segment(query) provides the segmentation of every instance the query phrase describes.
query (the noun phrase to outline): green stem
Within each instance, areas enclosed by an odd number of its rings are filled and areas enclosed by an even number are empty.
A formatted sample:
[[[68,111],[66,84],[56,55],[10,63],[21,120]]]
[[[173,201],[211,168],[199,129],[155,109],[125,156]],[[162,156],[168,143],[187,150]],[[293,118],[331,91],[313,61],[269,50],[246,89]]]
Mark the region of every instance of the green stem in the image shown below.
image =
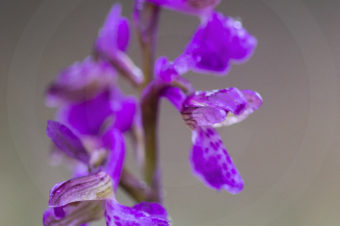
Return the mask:
[[[159,156],[157,138],[157,132],[158,112],[159,104],[158,91],[158,87],[154,86],[150,86],[148,90],[147,89],[142,98],[142,108],[143,124],[145,135],[145,156],[144,175],[146,183],[151,187],[151,194],[147,201],[162,202],[161,174],[159,163]]]
[[[151,3],[145,3],[143,12],[139,14],[135,21],[139,36],[140,46],[141,44],[143,66],[142,67],[144,78],[144,82],[141,87],[141,92],[143,92],[141,99],[142,123],[144,131],[145,147],[144,177],[147,185],[150,186],[151,191],[149,196],[147,197],[146,201],[162,202],[161,173],[159,165],[159,156],[157,140],[158,108],[159,108],[158,91],[153,89],[143,90],[153,81],[153,71],[155,60],[156,44],[157,40],[158,24],[160,12],[160,7]]]
[[[140,181],[130,172],[125,168],[124,168],[122,173],[120,182],[120,186],[125,192],[129,194],[131,198],[135,200],[136,202],[140,202],[147,199],[149,196],[150,191],[149,190],[145,183],[144,183]]]
[[[141,88],[145,88],[150,82],[153,78],[153,71],[155,59],[156,46],[157,42],[158,25],[160,12],[160,7],[154,4],[150,3],[145,3],[145,9],[143,17],[146,18],[139,18],[140,20],[144,19],[146,21],[139,21],[139,25],[138,29],[139,39],[142,51],[142,58],[143,64],[142,68],[144,76],[144,82]]]

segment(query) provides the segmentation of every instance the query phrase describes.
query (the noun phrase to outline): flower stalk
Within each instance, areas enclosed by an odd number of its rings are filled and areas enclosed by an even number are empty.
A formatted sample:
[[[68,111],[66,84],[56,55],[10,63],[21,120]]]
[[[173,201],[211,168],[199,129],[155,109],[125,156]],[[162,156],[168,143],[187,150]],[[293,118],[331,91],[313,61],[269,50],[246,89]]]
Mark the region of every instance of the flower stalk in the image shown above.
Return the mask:
[[[162,202],[161,177],[161,172],[159,164],[159,156],[157,138],[159,101],[158,98],[158,91],[153,87],[150,89],[145,89],[152,80],[154,76],[153,72],[157,40],[158,27],[160,12],[160,6],[147,2],[135,13],[135,23],[137,30],[142,53],[142,69],[144,77],[144,82],[141,86],[141,90],[143,90],[141,103],[142,125],[144,130],[145,158],[143,170],[144,170],[144,176],[146,184],[150,187],[151,191],[149,196],[147,197],[147,201]]]
[[[145,6],[141,9],[135,9],[138,10],[143,10],[136,13],[135,18],[138,36],[142,52],[142,69],[144,76],[144,82],[141,88],[145,88],[149,84],[153,77],[153,71],[155,59],[155,55],[157,42],[158,27],[160,12],[160,7],[152,3],[146,2],[148,3],[142,4]]]
[[[147,200],[150,194],[150,190],[146,185],[146,184],[136,178],[132,173],[127,170],[129,169],[124,168],[122,172],[120,183],[119,185],[134,201],[139,202],[146,200]]]

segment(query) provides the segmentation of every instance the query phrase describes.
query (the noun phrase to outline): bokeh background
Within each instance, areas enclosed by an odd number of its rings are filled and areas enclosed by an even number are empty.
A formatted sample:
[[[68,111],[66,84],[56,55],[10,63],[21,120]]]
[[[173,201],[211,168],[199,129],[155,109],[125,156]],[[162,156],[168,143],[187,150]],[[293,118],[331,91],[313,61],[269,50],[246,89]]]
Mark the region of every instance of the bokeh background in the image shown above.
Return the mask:
[[[243,192],[235,196],[225,192],[216,192],[208,189],[192,176],[188,160],[188,151],[191,145],[191,134],[176,111],[168,102],[163,101],[160,120],[160,142],[166,205],[173,220],[173,226],[282,226],[290,225],[309,226],[340,226],[340,122],[339,118],[340,26],[340,1],[334,0],[223,0],[217,9],[230,16],[241,18],[245,27],[258,38],[259,44],[254,56],[246,64],[234,65],[228,76],[220,77],[188,73],[187,78],[199,89],[212,89],[233,86],[243,89],[252,89],[261,93],[265,103],[256,113],[240,124],[218,130],[247,184]],[[70,172],[62,166],[51,166],[48,156],[49,142],[45,134],[46,120],[53,118],[54,110],[44,106],[44,90],[60,70],[75,61],[85,58],[90,52],[98,30],[115,0],[28,0],[2,0],[0,10],[0,126],[0,225],[22,226],[41,225],[41,216],[47,206],[49,189],[57,182],[69,178]],[[197,18],[175,12],[164,10],[161,17],[157,56],[165,55],[172,59],[179,55],[199,22]],[[140,65],[140,52],[135,37],[128,53]],[[131,14],[132,0],[121,0],[125,17]],[[132,204],[120,190],[118,196],[121,203]],[[134,92],[126,82],[121,81],[121,86],[129,92]],[[130,155],[127,163],[134,169]],[[101,221],[95,225],[105,225]]]

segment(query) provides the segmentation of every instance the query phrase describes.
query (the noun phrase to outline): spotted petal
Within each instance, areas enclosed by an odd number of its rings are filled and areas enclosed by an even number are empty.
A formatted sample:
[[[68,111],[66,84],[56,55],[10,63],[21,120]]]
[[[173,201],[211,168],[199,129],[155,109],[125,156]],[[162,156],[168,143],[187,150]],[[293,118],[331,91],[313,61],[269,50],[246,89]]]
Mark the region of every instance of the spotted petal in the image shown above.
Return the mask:
[[[158,203],[142,202],[137,204],[133,207],[133,208],[137,210],[143,211],[155,217],[164,218],[162,219],[167,219],[167,212],[165,208],[159,204]]]
[[[242,190],[244,185],[241,177],[227,151],[224,147],[223,143],[220,137],[215,129],[211,127],[197,127],[193,132],[193,146],[191,154],[191,163],[194,174],[198,177],[208,186],[214,189],[219,190],[224,189],[233,194],[237,194]]]
[[[247,100],[241,91],[234,87],[224,89],[208,91],[198,91],[185,99],[181,112],[186,123],[192,127],[199,126],[215,126],[215,124],[221,123],[226,120],[227,115],[232,114],[237,116],[241,114],[245,111],[247,104]]]
[[[238,123],[244,120],[245,119],[262,105],[263,101],[262,102],[262,97],[256,92],[249,90],[243,90],[242,93],[245,98],[246,98],[247,102],[245,108],[241,113],[237,115],[231,112],[230,111],[223,122],[214,124],[214,127],[227,126],[232,125],[236,123]]]
[[[107,226],[118,226],[116,225],[126,226],[130,225],[137,226],[168,226],[169,222],[165,209],[160,205],[156,203],[150,204],[142,203],[132,207],[128,207],[120,204],[114,200],[106,201],[105,217]]]
[[[51,139],[59,150],[60,150],[70,157],[78,160],[86,164],[89,162],[90,157],[85,148],[82,142],[79,137],[72,132],[68,127],[58,122],[49,120],[47,124],[47,128],[46,130],[47,134]]]

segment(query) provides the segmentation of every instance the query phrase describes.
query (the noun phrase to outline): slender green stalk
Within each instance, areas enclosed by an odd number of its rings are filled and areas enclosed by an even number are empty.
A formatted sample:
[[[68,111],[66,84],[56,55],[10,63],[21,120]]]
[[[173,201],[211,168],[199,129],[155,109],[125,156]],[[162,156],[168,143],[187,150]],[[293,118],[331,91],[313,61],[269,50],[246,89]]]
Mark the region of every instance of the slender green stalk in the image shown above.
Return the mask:
[[[160,15],[160,10],[159,6],[149,3],[145,3],[144,9],[139,16],[136,21],[137,30],[139,35],[139,40],[141,47],[143,64],[142,69],[144,77],[144,82],[141,87],[141,91],[143,92],[141,103],[142,117],[142,123],[144,131],[145,147],[144,176],[146,183],[151,189],[150,196],[145,200],[149,201],[162,202],[161,175],[159,164],[159,156],[157,140],[157,135],[158,113],[159,103],[157,91],[152,89],[143,90],[149,85],[153,78],[153,71],[155,60],[155,55],[157,39],[159,15]]]
[[[151,195],[148,199],[148,201],[162,202],[161,174],[161,170],[159,164],[159,155],[157,139],[157,130],[159,101],[158,94],[158,87],[150,86],[148,90],[146,90],[145,95],[143,95],[141,104],[142,108],[143,124],[145,135],[145,149],[146,151],[145,156],[144,175],[146,183],[151,187]]]
[[[155,59],[155,55],[157,42],[158,26],[160,11],[160,7],[154,4],[150,3],[145,3],[143,15],[141,15],[139,19],[140,19],[138,28],[139,40],[142,52],[142,58],[143,64],[142,69],[144,76],[144,82],[141,88],[145,88],[149,84],[153,77],[153,71]]]
[[[131,198],[135,200],[136,202],[140,202],[147,199],[149,196],[150,191],[146,185],[146,184],[139,180],[130,172],[125,168],[124,167],[121,177],[120,184],[119,184],[122,189],[128,194],[129,194]]]

